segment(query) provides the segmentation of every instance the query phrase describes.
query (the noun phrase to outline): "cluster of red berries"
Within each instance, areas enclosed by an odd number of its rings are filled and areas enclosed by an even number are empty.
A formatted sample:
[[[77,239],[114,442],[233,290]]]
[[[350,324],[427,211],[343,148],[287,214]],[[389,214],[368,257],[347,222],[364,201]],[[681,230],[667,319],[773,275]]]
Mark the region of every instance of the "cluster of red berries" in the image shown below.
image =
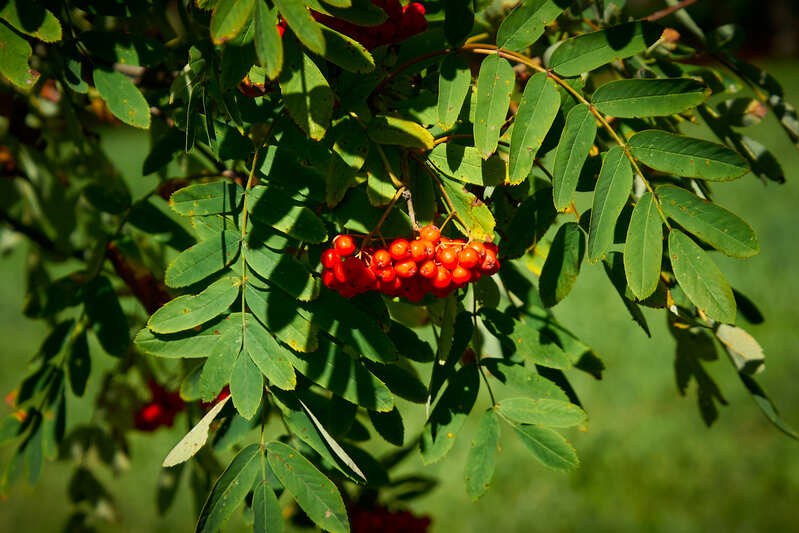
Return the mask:
[[[349,298],[364,292],[375,290],[387,295],[404,297],[412,302],[420,302],[428,292],[437,297],[445,297],[455,290],[477,280],[482,276],[495,274],[500,268],[495,244],[478,241],[467,242],[460,239],[449,239],[441,236],[439,229],[431,224],[421,229],[418,237],[410,241],[402,238],[394,240],[387,248],[364,248],[357,255],[354,239],[348,235],[339,235],[334,238],[332,247],[322,252],[321,261],[323,266],[322,279],[326,287],[336,290],[343,296]]]
[[[407,511],[391,511],[384,507],[364,508],[351,506],[348,511],[352,533],[370,533],[378,531],[384,533],[427,533],[431,522],[429,517],[418,517]]]
[[[325,25],[356,40],[369,50],[382,45],[396,43],[422,32],[427,28],[427,22],[425,18],[425,8],[421,3],[413,2],[403,7],[398,0],[372,0],[373,4],[381,8],[387,13],[388,19],[380,25],[371,27],[359,26],[346,21],[316,12],[312,12],[315,19]]]
[[[185,405],[178,392],[169,391],[153,380],[151,380],[147,383],[151,393],[151,400],[136,412],[134,418],[134,425],[138,430],[151,432],[162,426],[172,427],[176,415],[185,409]]]

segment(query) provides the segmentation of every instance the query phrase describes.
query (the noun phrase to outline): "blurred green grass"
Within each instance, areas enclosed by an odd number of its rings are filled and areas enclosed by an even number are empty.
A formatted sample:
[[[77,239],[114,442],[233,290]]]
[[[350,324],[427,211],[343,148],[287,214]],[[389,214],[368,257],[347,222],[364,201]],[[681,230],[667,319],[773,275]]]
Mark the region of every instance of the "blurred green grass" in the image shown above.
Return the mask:
[[[555,309],[558,317],[601,355],[608,369],[602,382],[573,371],[570,376],[590,416],[588,431],[570,433],[583,465],[572,474],[553,473],[536,463],[505,425],[493,486],[479,502],[471,502],[464,491],[463,466],[478,416],[473,414],[460,434],[452,453],[436,466],[424,467],[415,455],[402,468],[440,476],[442,484],[429,497],[410,504],[413,511],[432,516],[434,532],[625,531],[675,532],[797,530],[796,503],[799,492],[799,444],[783,436],[765,420],[724,358],[707,365],[729,402],[714,427],[705,427],[698,413],[693,386],[685,398],[678,395],[673,374],[673,346],[662,311],[644,310],[653,333],[651,340],[632,322],[599,265],[586,265],[571,295]],[[734,183],[715,186],[716,200],[749,221],[759,236],[762,253],[746,262],[713,255],[733,285],[758,303],[767,320],[763,325],[745,326],[761,343],[767,355],[766,369],[759,378],[790,423],[799,427],[799,359],[794,355],[799,341],[799,313],[795,310],[799,292],[799,253],[793,230],[795,205],[799,205],[799,154],[771,116],[747,132],[778,154],[789,182],[783,186],[765,185],[750,175]],[[157,517],[154,497],[160,461],[183,431],[177,428],[131,437],[131,465],[115,478],[102,472],[119,508],[119,524],[99,526],[101,531],[188,531],[195,517],[185,485],[167,516]],[[0,392],[11,391],[42,339],[43,326],[22,317],[24,259],[20,249],[0,262],[0,336],[4,341]],[[66,487],[72,466],[66,463],[49,463],[36,488],[19,482],[0,505],[0,530],[59,531],[67,515]],[[144,181],[139,172],[146,149],[141,136],[133,132],[104,140],[130,180]],[[799,74],[793,61],[765,65],[783,83],[789,100],[799,98]],[[414,405],[410,419],[420,425],[424,408]],[[242,522],[235,519],[225,531],[245,530]],[[11,451],[9,447],[0,450],[0,462],[4,464]],[[489,400],[482,394],[480,404],[487,408]],[[406,434],[414,434],[418,426],[406,428]],[[701,127],[689,133],[701,135]],[[10,411],[2,405],[0,415]]]

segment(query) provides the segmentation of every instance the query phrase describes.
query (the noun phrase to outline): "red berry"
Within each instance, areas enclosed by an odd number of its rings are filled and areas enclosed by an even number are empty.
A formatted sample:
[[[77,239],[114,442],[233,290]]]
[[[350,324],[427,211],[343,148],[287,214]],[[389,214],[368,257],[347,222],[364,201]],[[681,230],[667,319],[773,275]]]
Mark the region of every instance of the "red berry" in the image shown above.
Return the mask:
[[[467,246],[475,250],[478,254],[481,261],[485,256],[486,246],[480,241],[472,241]]]
[[[335,289],[338,285],[338,281],[333,271],[334,270],[326,269],[322,273],[322,280],[325,286],[330,289]]]
[[[424,227],[420,230],[420,238],[429,241],[434,244],[440,239],[440,231],[438,227],[432,224]]]
[[[347,257],[342,264],[347,275],[349,279],[354,279],[362,274],[366,267],[362,260],[356,257]]]
[[[498,252],[498,247],[495,243],[489,242],[485,242],[484,245],[486,249],[486,250],[490,250],[494,252],[495,256]]]
[[[452,270],[452,281],[457,284],[461,285],[469,282],[471,278],[471,272],[462,266],[458,265],[455,269]]]
[[[334,248],[340,255],[344,257],[352,255],[355,252],[356,248],[355,244],[351,236],[347,235],[338,235],[333,241]]]
[[[425,239],[416,239],[410,243],[411,258],[416,262],[420,262],[424,260],[433,258],[435,254],[435,248],[432,242]]]
[[[437,273],[438,268],[433,260],[426,260],[419,268],[419,274],[424,278],[431,279],[435,278]]]
[[[410,255],[410,250],[408,241],[404,239],[396,239],[390,246],[389,251],[392,258],[396,261],[401,261],[408,258]]]
[[[344,267],[343,263],[338,263],[333,266],[333,271],[335,279],[340,283],[346,283],[348,279],[348,274]]]
[[[390,253],[384,249],[380,249],[375,252],[372,257],[372,264],[380,269],[384,269],[392,265],[392,259]]]
[[[471,269],[478,265],[480,259],[478,253],[474,249],[469,247],[464,247],[458,254],[458,261],[459,265],[466,269]]]
[[[408,259],[398,263],[395,266],[395,270],[398,276],[404,278],[410,278],[414,276],[417,272],[417,265],[412,259]]]
[[[437,258],[439,263],[448,269],[454,268],[458,263],[458,251],[454,248],[446,247],[442,247],[438,249]]]
[[[436,275],[435,279],[433,281],[433,286],[437,289],[443,289],[449,286],[452,280],[451,272],[443,266],[439,266]]]
[[[324,268],[332,268],[336,264],[341,262],[341,256],[336,250],[332,249],[327,249],[322,253],[321,258],[321,262]]]
[[[378,272],[378,276],[382,283],[387,283],[393,281],[396,277],[396,272],[394,268],[389,267],[382,269]]]
[[[495,252],[490,249],[486,249],[486,255],[481,264],[480,269],[483,273],[487,275],[491,275],[497,272],[499,268],[499,263],[496,256]]]
[[[390,296],[394,296],[401,290],[403,286],[403,282],[402,278],[396,276],[390,281],[381,283],[380,289],[383,293]]]

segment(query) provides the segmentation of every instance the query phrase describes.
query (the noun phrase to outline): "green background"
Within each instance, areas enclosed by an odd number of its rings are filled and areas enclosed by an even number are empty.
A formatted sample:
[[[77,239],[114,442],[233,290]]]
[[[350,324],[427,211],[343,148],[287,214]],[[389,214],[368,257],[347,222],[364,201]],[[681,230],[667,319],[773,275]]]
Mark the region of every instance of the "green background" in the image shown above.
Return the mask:
[[[463,465],[480,410],[471,415],[451,454],[439,464],[424,468],[417,453],[402,467],[440,477],[441,485],[428,497],[409,503],[414,512],[431,516],[433,532],[626,531],[785,531],[797,529],[796,504],[799,493],[799,445],[774,429],[760,413],[725,358],[706,365],[729,401],[714,427],[706,428],[698,414],[693,383],[686,398],[678,395],[673,372],[674,346],[662,311],[645,310],[652,332],[651,340],[633,323],[599,265],[585,264],[572,294],[554,309],[558,317],[602,357],[607,367],[602,382],[575,371],[569,374],[589,414],[588,431],[567,433],[581,457],[581,468],[570,474],[554,473],[541,466],[521,446],[508,426],[504,426],[493,486],[481,500],[473,504],[464,492]],[[767,357],[766,370],[758,377],[790,423],[799,427],[799,356],[799,313],[795,310],[799,292],[799,248],[795,243],[795,206],[799,205],[799,153],[781,131],[771,115],[746,133],[769,147],[781,160],[789,183],[765,185],[751,175],[732,183],[715,185],[716,201],[749,221],[759,236],[762,253],[747,261],[713,255],[733,285],[758,303],[766,318],[765,324],[745,327],[761,342]],[[98,523],[100,531],[189,531],[196,516],[185,486],[165,518],[156,515],[155,494],[160,461],[185,430],[180,419],[175,428],[151,434],[131,434],[129,464],[122,461],[116,477],[105,468],[96,468],[114,495],[118,523]],[[3,356],[0,393],[13,390],[42,339],[45,326],[22,317],[24,244],[1,259],[0,273],[0,336]],[[0,505],[0,531],[59,531],[71,509],[65,494],[72,463],[48,463],[36,488],[19,481]],[[106,148],[129,179],[149,188],[139,169],[147,150],[147,135],[127,128],[103,139]],[[794,61],[763,64],[782,82],[789,100],[799,97],[799,78]],[[410,406],[408,435],[418,431],[424,415],[424,406]],[[88,406],[70,411],[71,422],[91,416]],[[246,530],[238,515],[225,530]],[[111,364],[106,355],[94,355],[98,367]],[[0,448],[0,464],[4,465],[12,449]],[[703,128],[689,125],[685,133],[703,135]],[[11,409],[3,403],[0,413],[4,417]],[[478,402],[487,408],[485,393]]]

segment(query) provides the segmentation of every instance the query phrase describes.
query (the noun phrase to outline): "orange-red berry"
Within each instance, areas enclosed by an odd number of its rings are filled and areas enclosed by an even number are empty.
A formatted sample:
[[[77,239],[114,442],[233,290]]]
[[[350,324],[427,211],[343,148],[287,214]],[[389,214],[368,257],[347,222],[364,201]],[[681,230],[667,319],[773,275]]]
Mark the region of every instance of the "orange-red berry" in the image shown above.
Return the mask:
[[[433,286],[438,289],[443,289],[449,286],[452,280],[452,276],[449,270],[442,266],[439,266],[436,275],[435,279],[433,281]]]
[[[471,272],[462,266],[459,265],[453,269],[451,275],[453,282],[457,284],[464,284],[469,282],[471,278]]]
[[[469,247],[464,247],[458,254],[458,264],[466,269],[471,269],[478,265],[480,261],[479,255],[473,248]]]
[[[433,260],[428,260],[421,264],[418,271],[419,275],[425,278],[430,279],[435,278],[437,273],[438,268]]]
[[[398,276],[404,278],[410,278],[414,276],[417,272],[417,266],[415,262],[411,259],[407,259],[396,264],[394,268]]]
[[[354,241],[351,236],[347,235],[338,235],[333,241],[334,248],[340,255],[345,257],[351,255],[355,252],[356,248]]]
[[[432,224],[424,227],[420,230],[420,238],[435,243],[440,239],[440,231],[438,227]]]
[[[499,263],[496,256],[495,252],[489,248],[487,248],[485,257],[480,265],[480,269],[484,274],[491,275],[497,272],[499,268]]]
[[[338,282],[333,271],[329,269],[325,269],[322,273],[322,280],[325,286],[330,289],[334,289],[338,286]]]
[[[379,270],[378,276],[381,282],[387,283],[393,281],[396,277],[396,272],[394,268],[389,267]]]
[[[426,259],[434,258],[435,252],[435,248],[432,242],[425,239],[417,239],[410,243],[411,258],[416,262],[420,262]]]
[[[410,257],[410,247],[408,241],[404,239],[397,239],[391,243],[389,250],[391,257],[396,261],[401,261]]]
[[[445,247],[440,247],[437,253],[437,258],[440,264],[448,269],[454,268],[458,263],[458,252],[455,248]]]
[[[392,259],[390,253],[384,249],[380,249],[375,252],[372,257],[372,262],[376,267],[380,269],[384,269],[392,265]]]

